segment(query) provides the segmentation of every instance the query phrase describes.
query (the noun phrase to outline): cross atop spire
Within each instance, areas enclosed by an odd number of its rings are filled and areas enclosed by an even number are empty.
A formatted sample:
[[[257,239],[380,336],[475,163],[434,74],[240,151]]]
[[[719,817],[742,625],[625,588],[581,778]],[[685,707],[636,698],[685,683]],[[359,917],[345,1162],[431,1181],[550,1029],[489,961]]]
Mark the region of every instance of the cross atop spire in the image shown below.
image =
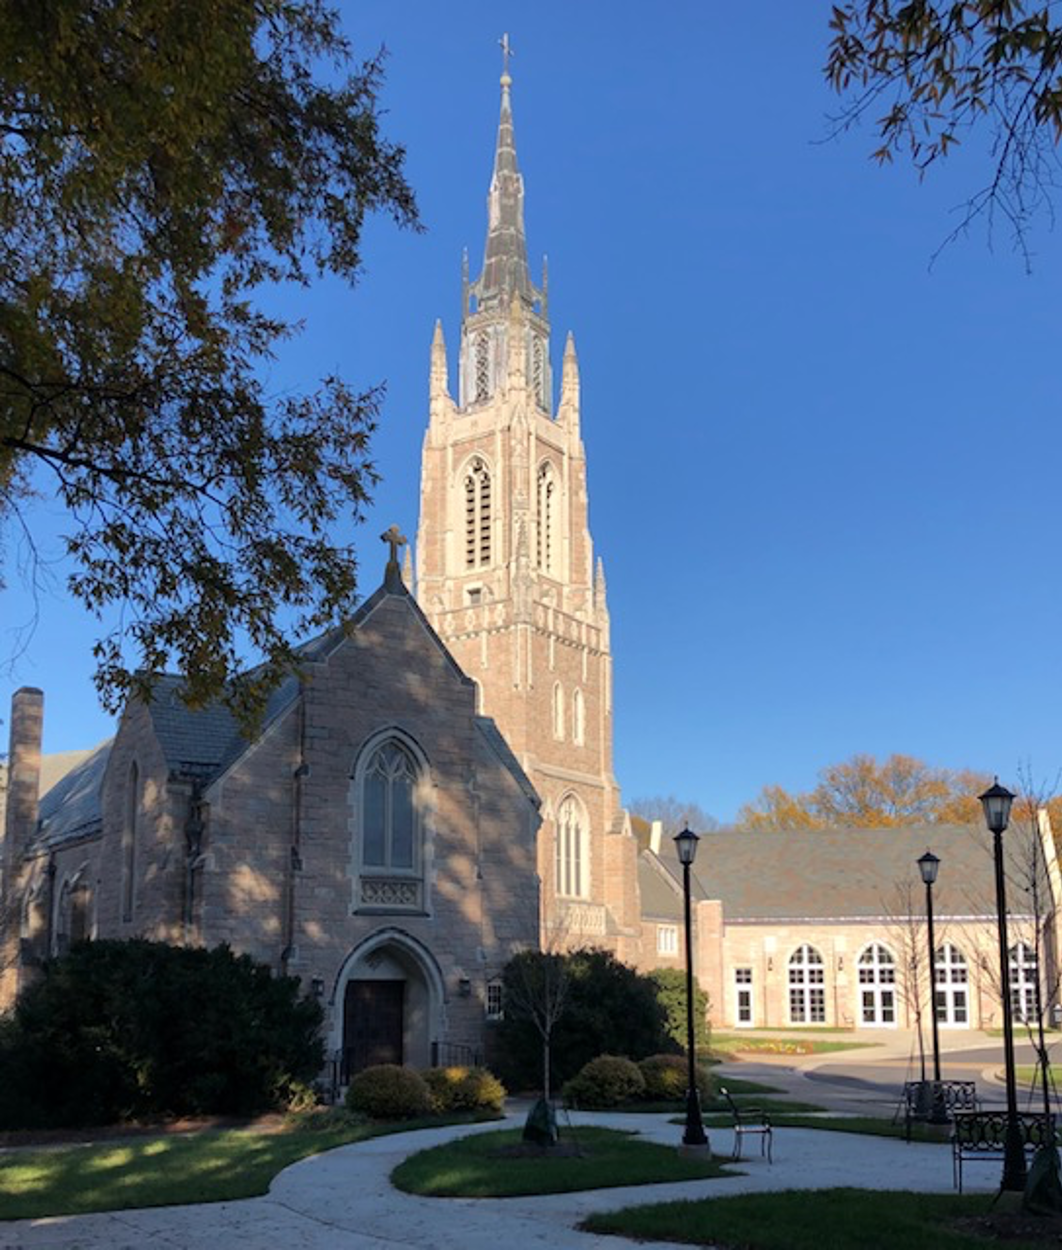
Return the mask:
[[[509,77],[509,59],[514,53],[509,42],[509,38],[508,33],[504,33],[498,43],[502,50],[503,62],[503,78]]]

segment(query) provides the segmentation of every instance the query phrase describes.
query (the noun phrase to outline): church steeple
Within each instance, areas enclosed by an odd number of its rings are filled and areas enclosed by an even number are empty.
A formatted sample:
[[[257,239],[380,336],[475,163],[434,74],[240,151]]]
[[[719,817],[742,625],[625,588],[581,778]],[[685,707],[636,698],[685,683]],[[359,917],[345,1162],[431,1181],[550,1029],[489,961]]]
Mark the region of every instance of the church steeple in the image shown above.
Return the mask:
[[[493,170],[488,197],[488,226],[482,273],[470,289],[480,311],[496,310],[507,311],[515,294],[529,306],[542,300],[542,292],[533,286],[528,268],[523,209],[524,187],[517,160],[511,101],[512,80],[508,68],[510,52],[507,35],[502,38],[503,70],[501,78],[501,104]]]

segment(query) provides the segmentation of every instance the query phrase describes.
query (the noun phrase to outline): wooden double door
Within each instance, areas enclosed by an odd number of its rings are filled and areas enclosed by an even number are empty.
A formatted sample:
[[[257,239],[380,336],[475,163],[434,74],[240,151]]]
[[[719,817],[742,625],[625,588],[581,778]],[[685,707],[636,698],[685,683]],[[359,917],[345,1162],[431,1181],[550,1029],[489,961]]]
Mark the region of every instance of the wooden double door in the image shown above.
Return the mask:
[[[348,1076],[372,1065],[403,1063],[404,1053],[403,1045],[406,982],[400,980],[356,980],[347,983],[344,1004],[344,1060]]]

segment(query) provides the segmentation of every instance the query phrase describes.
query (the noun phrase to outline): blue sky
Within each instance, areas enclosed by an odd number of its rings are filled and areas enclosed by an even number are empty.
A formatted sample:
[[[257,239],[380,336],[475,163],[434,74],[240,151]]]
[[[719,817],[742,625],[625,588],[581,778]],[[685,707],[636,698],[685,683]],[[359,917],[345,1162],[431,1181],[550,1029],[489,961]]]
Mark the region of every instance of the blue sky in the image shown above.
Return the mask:
[[[510,31],[517,145],[526,187],[526,224],[534,277],[548,252],[555,369],[570,328],[580,355],[593,536],[607,573],[615,659],[615,763],[625,797],[672,792],[727,820],[767,782],[809,789],[822,766],[858,753],[910,752],[937,765],[991,770],[1013,784],[1021,765],[1052,779],[1062,762],[1057,727],[1058,542],[1060,238],[1042,221],[1032,234],[1033,273],[1027,274],[1003,227],[989,241],[982,226],[929,262],[987,173],[976,137],[922,184],[907,167],[876,168],[869,128],[828,142],[826,115],[839,107],[823,83],[828,3],[492,3],[361,0],[339,6],[359,52],[387,45],[386,131],[404,144],[427,233],[417,236],[374,221],[365,234],[366,275],[355,292],[331,281],[289,297],[306,330],[273,369],[271,386],[302,386],[335,369],[360,386],[386,379],[388,392],[375,450],[383,481],[359,541],[364,593],[374,590],[387,553],[376,537],[392,522],[415,534],[420,450],[427,414],[428,349],[435,317],[443,318],[454,378],[463,246],[478,273],[498,103],[499,35]],[[62,595],[61,567],[31,639],[3,670],[3,685],[46,688],[46,751],[93,744],[111,732],[90,685],[93,622]],[[31,610],[12,543],[0,615],[9,655]],[[54,536],[58,523],[42,505],[37,533]]]

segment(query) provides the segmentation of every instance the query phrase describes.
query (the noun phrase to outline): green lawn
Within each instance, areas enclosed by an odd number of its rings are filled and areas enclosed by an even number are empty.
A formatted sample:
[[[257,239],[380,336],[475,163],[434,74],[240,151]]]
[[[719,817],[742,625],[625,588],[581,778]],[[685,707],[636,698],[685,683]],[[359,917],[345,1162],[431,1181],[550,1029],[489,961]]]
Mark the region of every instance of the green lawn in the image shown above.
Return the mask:
[[[291,1127],[273,1133],[232,1130],[180,1134],[61,1148],[21,1149],[0,1154],[0,1220],[228,1200],[264,1194],[277,1172],[297,1160],[345,1144],[388,1133],[450,1123],[455,1119],[433,1119],[396,1123],[371,1123],[326,1116],[293,1120]]]
[[[392,1183],[401,1190],[423,1195],[473,1197],[532,1195],[716,1177],[731,1173],[713,1158],[680,1157],[674,1146],[650,1143],[628,1132],[581,1126],[563,1133],[561,1142],[578,1146],[581,1156],[505,1155],[521,1149],[521,1130],[497,1131],[468,1137],[417,1153],[392,1171]]]
[[[838,1249],[1009,1248],[1059,1247],[1059,1226],[1033,1223],[1019,1215],[1003,1213],[986,1218],[991,1209],[991,1197],[982,1195],[928,1194],[840,1188],[820,1191],[792,1191],[640,1206],[607,1213],[595,1213],[581,1225],[597,1233],[618,1234],[652,1243],[673,1242],[734,1248]],[[1015,1227],[1003,1225],[1003,1234],[1013,1233],[1016,1238],[997,1238],[992,1231],[975,1226],[982,1220],[1015,1221]],[[956,1222],[970,1222],[973,1229],[962,1229]]]

